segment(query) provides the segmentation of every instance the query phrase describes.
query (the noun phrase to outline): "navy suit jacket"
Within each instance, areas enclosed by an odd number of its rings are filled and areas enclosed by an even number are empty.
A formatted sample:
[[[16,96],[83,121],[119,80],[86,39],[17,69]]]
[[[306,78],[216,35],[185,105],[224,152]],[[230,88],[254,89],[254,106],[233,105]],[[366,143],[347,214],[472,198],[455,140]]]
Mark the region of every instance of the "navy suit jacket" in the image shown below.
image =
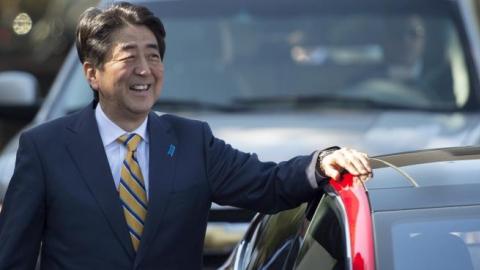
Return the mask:
[[[21,137],[14,174],[9,185],[0,217],[0,270],[15,269],[33,269],[41,246],[41,268],[49,270],[64,269],[72,270],[200,269],[202,265],[202,250],[209,210],[212,202],[244,208],[266,213],[271,213],[294,207],[313,197],[316,191],[309,184],[305,171],[313,156],[297,157],[283,163],[260,162],[255,155],[240,152],[214,136],[206,123],[168,115],[149,114],[148,129],[150,139],[149,208],[139,250],[135,253],[132,246],[123,213],[94,115],[94,103],[79,112],[50,122],[24,132]],[[175,146],[175,151],[169,153],[170,145]]]

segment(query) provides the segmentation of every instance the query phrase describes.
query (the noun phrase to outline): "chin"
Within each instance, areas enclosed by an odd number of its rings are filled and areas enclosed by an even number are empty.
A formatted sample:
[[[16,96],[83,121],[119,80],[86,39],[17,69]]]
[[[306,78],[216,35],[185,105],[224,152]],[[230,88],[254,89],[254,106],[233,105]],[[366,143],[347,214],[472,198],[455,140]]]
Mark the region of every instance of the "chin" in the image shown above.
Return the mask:
[[[127,104],[126,104],[129,109],[133,112],[139,112],[146,111],[150,111],[154,104],[154,101],[151,99],[147,100],[145,100],[130,102]]]
[[[152,106],[129,106],[127,109],[131,114],[139,117],[142,116],[142,117],[148,115],[148,114],[151,110]]]
[[[147,107],[143,108],[137,108],[133,110],[132,110],[135,114],[140,115],[149,115],[147,114],[151,111],[151,107]]]

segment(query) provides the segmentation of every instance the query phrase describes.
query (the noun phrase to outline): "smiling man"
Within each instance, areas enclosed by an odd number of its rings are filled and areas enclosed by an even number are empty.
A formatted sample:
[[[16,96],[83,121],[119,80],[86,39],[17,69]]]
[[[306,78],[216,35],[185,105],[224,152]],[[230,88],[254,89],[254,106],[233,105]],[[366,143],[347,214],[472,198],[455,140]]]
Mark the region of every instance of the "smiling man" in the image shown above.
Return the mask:
[[[160,94],[163,82],[163,66],[159,51],[159,48],[154,35],[148,28],[144,26],[126,25],[125,27],[114,32],[111,38],[114,41],[111,49],[106,56],[106,61],[101,68],[96,68],[93,63],[88,60],[84,62],[84,68],[86,76],[92,88],[98,92],[100,96],[100,104],[105,113],[112,121],[116,123],[125,130],[133,130],[141,124]]]
[[[161,92],[164,72],[165,32],[161,21],[146,8],[126,3],[118,3],[104,10],[90,8],[82,15],[77,30],[77,49],[87,80],[95,94],[95,99],[89,106],[74,114],[34,128],[22,134],[14,173],[5,198],[3,210],[0,214],[0,269],[33,269],[41,246],[41,269],[54,269],[200,269],[202,265],[202,249],[210,206],[212,202],[246,208],[266,213],[272,213],[291,208],[314,197],[321,184],[329,177],[338,178],[343,168],[355,175],[364,175],[370,172],[368,157],[354,150],[334,148],[299,157],[278,164],[271,162],[260,162],[256,155],[240,152],[214,136],[206,123],[165,114],[160,116],[150,111]]]

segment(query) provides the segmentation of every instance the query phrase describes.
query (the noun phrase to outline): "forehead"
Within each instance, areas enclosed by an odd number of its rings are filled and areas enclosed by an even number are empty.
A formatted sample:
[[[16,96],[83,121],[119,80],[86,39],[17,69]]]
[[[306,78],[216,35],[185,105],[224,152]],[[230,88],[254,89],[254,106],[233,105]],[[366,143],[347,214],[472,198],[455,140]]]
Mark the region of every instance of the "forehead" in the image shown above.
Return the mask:
[[[155,44],[158,48],[158,44],[154,34],[149,28],[145,26],[135,25],[128,25],[114,31],[111,36],[111,40],[112,48],[119,49],[127,49],[137,47],[150,47]]]

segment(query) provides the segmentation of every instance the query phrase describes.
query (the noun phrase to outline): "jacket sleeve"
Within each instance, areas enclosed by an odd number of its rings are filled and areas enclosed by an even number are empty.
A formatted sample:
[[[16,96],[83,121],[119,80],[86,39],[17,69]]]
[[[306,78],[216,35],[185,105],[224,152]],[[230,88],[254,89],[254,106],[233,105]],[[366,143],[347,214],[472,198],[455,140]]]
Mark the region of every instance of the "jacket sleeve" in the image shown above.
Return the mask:
[[[278,164],[273,162],[261,162],[255,154],[245,153],[235,149],[218,138],[214,137],[208,125],[204,124],[203,130],[207,178],[210,183],[213,201],[222,205],[230,205],[264,213],[275,213],[282,210],[293,208],[306,201],[310,200],[319,191],[313,188],[307,177],[306,169],[311,163],[313,155],[296,157],[292,159]]]
[[[23,269],[27,270],[35,269],[44,226],[45,214],[45,194],[44,175],[41,162],[38,151],[33,140],[24,133],[20,138],[19,147],[17,152],[16,163],[14,173],[8,187],[0,214],[0,270],[15,269]]]

